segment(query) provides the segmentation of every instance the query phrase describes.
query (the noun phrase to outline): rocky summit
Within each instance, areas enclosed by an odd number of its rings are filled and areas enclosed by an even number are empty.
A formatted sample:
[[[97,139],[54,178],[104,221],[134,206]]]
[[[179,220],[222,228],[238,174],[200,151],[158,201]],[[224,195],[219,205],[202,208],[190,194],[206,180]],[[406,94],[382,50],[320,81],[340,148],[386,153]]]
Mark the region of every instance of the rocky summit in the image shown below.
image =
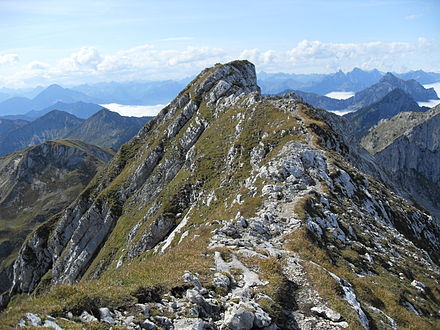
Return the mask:
[[[203,70],[155,119],[148,122],[96,175],[70,206],[39,226],[27,239],[14,262],[12,285],[2,296],[5,309],[0,317],[2,327],[29,326],[75,329],[89,328],[144,329],[432,329],[440,328],[439,293],[440,227],[428,213],[402,197],[408,193],[347,133],[347,120],[305,104],[293,96],[262,96],[257,85],[254,65],[246,61],[236,61]]]

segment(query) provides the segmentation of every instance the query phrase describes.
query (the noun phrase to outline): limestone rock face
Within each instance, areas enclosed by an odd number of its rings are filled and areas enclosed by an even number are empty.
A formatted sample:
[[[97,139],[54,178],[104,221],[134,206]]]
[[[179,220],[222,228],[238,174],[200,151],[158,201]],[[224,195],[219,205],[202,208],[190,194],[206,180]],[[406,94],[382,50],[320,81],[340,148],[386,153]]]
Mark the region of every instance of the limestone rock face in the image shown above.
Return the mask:
[[[362,141],[363,145],[373,153],[378,162],[391,172],[395,180],[401,183],[411,194],[414,200],[433,214],[436,218],[440,219],[440,116],[440,107],[437,106],[425,113],[405,113],[378,124]]]
[[[80,327],[78,318],[86,312],[101,323],[131,328],[236,329],[323,329],[387,327],[412,324],[420,328],[435,327],[438,305],[435,291],[440,255],[440,226],[428,214],[406,201],[389,174],[378,165],[374,158],[359,146],[350,132],[347,120],[312,107],[293,97],[264,97],[260,95],[253,65],[246,61],[235,61],[204,70],[153,120],[147,123],[135,138],[125,145],[67,209],[32,233],[23,247],[14,265],[14,285],[10,293],[32,292],[42,284],[72,284],[55,286],[45,294],[56,300],[64,291],[73,292],[72,304],[59,300],[58,315],[71,312],[72,326]],[[413,283],[424,284],[423,292]]]

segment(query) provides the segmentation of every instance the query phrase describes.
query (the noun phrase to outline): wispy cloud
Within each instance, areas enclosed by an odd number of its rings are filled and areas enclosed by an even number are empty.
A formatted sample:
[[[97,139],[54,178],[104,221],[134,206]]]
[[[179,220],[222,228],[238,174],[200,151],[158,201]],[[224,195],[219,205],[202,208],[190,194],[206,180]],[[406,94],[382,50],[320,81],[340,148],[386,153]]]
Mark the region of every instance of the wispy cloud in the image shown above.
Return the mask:
[[[414,14],[406,16],[405,15],[405,19],[410,20],[412,20],[420,18],[424,15],[422,14]]]

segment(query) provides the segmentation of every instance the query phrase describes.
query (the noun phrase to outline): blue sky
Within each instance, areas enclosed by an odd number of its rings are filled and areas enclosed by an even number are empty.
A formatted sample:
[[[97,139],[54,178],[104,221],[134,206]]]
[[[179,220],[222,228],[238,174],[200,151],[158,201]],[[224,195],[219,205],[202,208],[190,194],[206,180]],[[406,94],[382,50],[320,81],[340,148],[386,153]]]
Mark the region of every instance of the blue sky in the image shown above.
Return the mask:
[[[401,72],[418,69],[440,72],[440,0],[338,0],[334,1],[314,0],[229,1],[126,0],[86,1],[0,0],[0,86],[19,87],[53,83],[68,85],[99,81],[177,79],[195,74],[206,66],[239,58],[248,59],[255,63],[259,72],[326,73],[338,70],[348,71],[355,67]]]

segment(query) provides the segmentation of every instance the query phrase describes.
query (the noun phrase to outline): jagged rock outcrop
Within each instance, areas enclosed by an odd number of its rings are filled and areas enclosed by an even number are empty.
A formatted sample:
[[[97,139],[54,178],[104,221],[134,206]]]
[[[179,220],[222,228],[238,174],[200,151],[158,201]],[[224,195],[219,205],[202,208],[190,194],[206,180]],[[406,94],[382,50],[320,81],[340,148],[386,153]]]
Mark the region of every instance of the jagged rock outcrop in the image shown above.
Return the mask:
[[[110,160],[113,155],[111,151],[107,150],[75,140],[58,140],[44,143],[0,158],[0,222],[2,229],[0,233],[1,244],[0,269],[1,273],[0,288],[1,293],[9,288],[12,282],[12,262],[25,238],[33,229],[48,220],[51,216],[65,208],[68,204],[72,202],[93,177],[101,166]]]
[[[366,150],[372,154],[375,154],[383,150],[401,136],[409,134],[412,129],[417,126],[426,122],[440,113],[440,107],[436,106],[424,112],[401,112],[391,118],[379,122],[361,139],[360,143]]]
[[[14,265],[14,284],[11,294],[31,291],[42,281],[59,284],[45,293],[45,299],[57,307],[41,308],[66,327],[88,322],[120,325],[130,329],[146,328],[293,329],[383,328],[396,326],[436,327],[438,314],[436,283],[440,253],[439,226],[431,217],[390,190],[387,176],[367,153],[352,142],[354,138],[344,135],[345,120],[289,97],[262,97],[259,93],[253,65],[246,61],[236,61],[204,70],[153,120],[147,123],[137,136],[125,145],[71,205],[58,217],[43,225],[29,237]],[[29,324],[21,311],[35,312],[38,297],[31,302],[23,300],[19,311],[13,304],[5,314],[9,324]],[[412,285],[414,279],[423,285]]]

